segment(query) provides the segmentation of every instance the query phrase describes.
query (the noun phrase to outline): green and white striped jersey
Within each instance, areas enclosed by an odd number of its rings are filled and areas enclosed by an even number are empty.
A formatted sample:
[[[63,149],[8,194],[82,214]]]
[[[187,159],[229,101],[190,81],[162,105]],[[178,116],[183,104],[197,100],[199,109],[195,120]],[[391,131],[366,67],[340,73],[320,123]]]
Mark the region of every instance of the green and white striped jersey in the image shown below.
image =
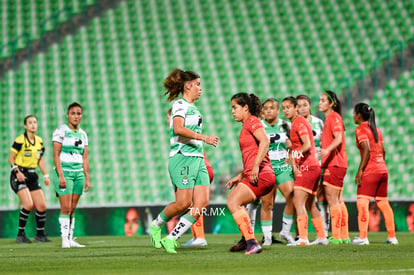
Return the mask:
[[[67,171],[83,171],[83,152],[85,147],[88,146],[88,138],[86,132],[80,128],[76,131],[72,130],[67,124],[63,124],[53,132],[52,142],[57,142],[62,144],[62,150],[60,154],[60,158],[62,166],[62,170]]]
[[[314,138],[315,145],[317,152],[319,152],[321,148],[321,139],[322,131],[324,126],[324,122],[319,118],[315,116],[311,115],[311,120],[310,122]]]
[[[195,156],[204,157],[203,152],[203,141],[179,136],[174,133],[173,127],[173,123],[174,117],[180,116],[184,118],[184,126],[189,129],[197,133],[202,133],[202,118],[201,114],[198,109],[195,105],[190,103],[183,98],[180,98],[173,102],[171,116],[169,134],[170,132],[170,158],[179,152],[180,152],[185,156]]]
[[[279,118],[277,122],[274,126],[268,124],[265,120],[262,120],[263,125],[268,137],[270,141],[269,147],[269,151],[268,151],[271,162],[273,168],[279,168],[289,165],[284,162],[287,156],[286,141],[288,139],[288,135],[287,128],[290,128],[290,123],[287,122]]]

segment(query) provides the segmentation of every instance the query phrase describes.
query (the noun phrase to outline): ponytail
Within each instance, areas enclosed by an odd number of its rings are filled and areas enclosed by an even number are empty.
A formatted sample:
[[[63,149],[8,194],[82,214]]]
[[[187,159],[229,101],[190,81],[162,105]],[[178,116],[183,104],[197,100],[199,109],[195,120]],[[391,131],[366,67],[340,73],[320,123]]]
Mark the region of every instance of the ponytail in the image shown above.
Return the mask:
[[[375,141],[377,144],[379,139],[378,137],[378,133],[376,125],[374,109],[367,104],[365,103],[357,103],[359,104],[355,105],[354,110],[355,114],[361,114],[363,121],[368,121],[369,125],[370,128],[374,136]]]
[[[184,71],[180,69],[176,68],[171,71],[169,75],[165,78],[164,82],[164,86],[166,89],[166,93],[165,91],[164,95],[168,95],[168,101],[172,101],[178,97],[180,93],[184,92],[184,86],[185,82],[194,80],[195,79],[200,78],[200,76],[196,73],[192,71]]]
[[[245,93],[238,93],[234,95],[233,95],[231,99],[232,100],[236,100],[237,104],[238,104],[243,107],[243,106],[248,105],[249,111],[251,114],[257,117],[260,117],[262,106],[260,99],[254,94],[253,93],[249,94]]]

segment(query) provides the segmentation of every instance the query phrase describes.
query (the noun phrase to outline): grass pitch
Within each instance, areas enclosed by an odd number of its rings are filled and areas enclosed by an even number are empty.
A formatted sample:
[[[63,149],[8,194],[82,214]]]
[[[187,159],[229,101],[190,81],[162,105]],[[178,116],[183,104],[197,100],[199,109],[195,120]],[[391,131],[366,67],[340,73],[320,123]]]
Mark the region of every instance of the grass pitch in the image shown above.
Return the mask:
[[[177,248],[177,254],[168,254],[162,249],[156,249],[152,247],[148,236],[126,237],[101,236],[97,237],[81,237],[77,240],[88,247],[64,249],[60,248],[60,238],[51,238],[52,242],[48,243],[16,244],[14,239],[0,239],[0,274],[142,274],[295,274],[299,273],[316,274],[414,274],[414,233],[401,233],[397,235],[400,245],[395,246],[382,244],[386,237],[386,232],[368,234],[371,244],[367,246],[339,245],[296,247],[288,247],[279,243],[265,248],[262,254],[248,255],[241,253],[232,253],[227,250],[239,239],[239,235],[207,235],[208,247],[190,248],[183,247]],[[191,235],[185,235],[181,241],[187,241]],[[313,240],[315,236],[311,234],[309,239]],[[358,234],[352,233],[351,237]]]

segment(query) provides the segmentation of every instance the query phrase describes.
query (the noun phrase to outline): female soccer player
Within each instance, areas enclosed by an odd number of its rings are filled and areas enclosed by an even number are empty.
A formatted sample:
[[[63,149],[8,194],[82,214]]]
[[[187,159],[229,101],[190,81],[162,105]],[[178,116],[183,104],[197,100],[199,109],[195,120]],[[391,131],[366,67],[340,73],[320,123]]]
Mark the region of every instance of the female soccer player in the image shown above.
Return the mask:
[[[45,149],[41,138],[35,135],[38,127],[36,116],[30,115],[24,119],[24,124],[25,132],[16,138],[11,148],[8,161],[11,166],[10,184],[13,191],[17,194],[22,205],[19,216],[19,227],[16,242],[21,243],[31,243],[31,240],[26,237],[25,230],[27,219],[34,204],[36,209],[35,218],[36,216],[37,230],[35,240],[39,242],[47,242],[51,241],[45,236],[44,229],[46,218],[46,205],[43,192],[38,182],[38,176],[35,171],[38,166],[43,175],[45,185],[49,187],[50,181],[44,163],[43,156]]]
[[[239,143],[242,155],[243,163],[243,171],[226,183],[226,187],[230,189],[234,187],[227,197],[227,202],[228,208],[236,222],[247,244],[246,250],[245,254],[250,254],[261,253],[262,249],[257,242],[253,231],[248,213],[244,206],[269,193],[275,187],[275,176],[268,156],[269,140],[262,124],[259,118],[261,110],[261,104],[259,98],[253,94],[239,93],[232,96],[231,100],[232,110],[232,115],[237,122],[242,122],[243,124],[239,139]]]
[[[188,241],[184,243],[182,243],[182,246],[206,246],[207,242],[205,238],[204,225],[204,220],[203,215],[200,215],[200,216],[196,222],[192,225],[191,229],[193,236],[193,238]],[[210,185],[214,177],[214,172],[212,167],[204,152],[204,161],[208,172]],[[167,115],[168,125],[170,125],[171,113],[172,108],[170,108]]]
[[[155,248],[161,248],[162,245],[168,253],[176,253],[177,239],[181,237],[196,221],[202,212],[202,209],[208,206],[209,198],[209,176],[204,162],[203,147],[203,142],[215,146],[217,145],[219,138],[215,136],[208,136],[201,134],[202,126],[202,117],[194,102],[200,98],[202,92],[200,76],[194,72],[174,69],[164,81],[164,85],[169,102],[175,100],[172,107],[172,119],[170,122],[170,158],[168,168],[172,183],[175,191],[176,201],[167,205],[150,225],[150,235],[152,243]],[[182,213],[191,206],[193,207],[185,214],[181,217],[178,223],[168,236],[161,239],[161,226],[177,215]],[[181,93],[182,97],[178,98]]]
[[[321,158],[319,154],[321,149],[321,144],[320,146],[321,140],[322,130],[324,126],[324,122],[319,118],[315,116],[311,115],[311,101],[309,97],[305,95],[300,95],[296,97],[298,105],[298,113],[304,117],[310,122],[312,129],[315,145],[316,151],[319,156],[319,160],[321,163]],[[328,203],[325,197],[324,190],[321,184],[318,189],[316,197],[317,199],[317,205],[322,217],[324,224],[325,234],[328,235],[329,227],[329,216]]]
[[[322,140],[320,154],[322,158],[322,165],[323,171],[322,182],[326,199],[327,199],[330,209],[332,225],[332,237],[329,238],[330,243],[338,244],[343,243],[350,243],[348,231],[348,213],[347,208],[342,198],[343,182],[347,168],[347,154],[346,152],[344,126],[341,115],[341,103],[334,92],[330,91],[325,91],[320,97],[319,106],[319,110],[324,113],[326,118],[321,140]]]
[[[265,130],[270,141],[269,150],[269,155],[276,178],[276,187],[269,193],[261,198],[262,205],[261,210],[261,215],[262,229],[264,236],[264,240],[263,245],[268,245],[272,244],[272,211],[278,188],[286,200],[286,205],[283,212],[282,225],[282,229],[279,235],[283,239],[290,243],[295,242],[290,232],[293,221],[294,212],[293,193],[294,180],[292,166],[287,161],[287,148],[286,141],[289,139],[290,123],[278,118],[280,109],[279,107],[279,103],[276,99],[270,98],[265,101],[263,105],[264,120],[262,120]]]
[[[361,160],[358,171],[354,180],[358,186],[357,193],[358,224],[360,235],[351,242],[355,245],[368,245],[369,241],[367,236],[369,216],[369,201],[374,198],[378,207],[383,214],[388,235],[388,240],[384,243],[389,244],[397,245],[398,241],[395,235],[395,228],[393,211],[388,201],[387,184],[388,186],[388,173],[385,162],[385,152],[383,139],[381,131],[376,126],[374,109],[364,103],[358,103],[354,109],[354,121],[358,126],[355,130],[356,141],[358,149],[360,150]]]
[[[60,210],[59,221],[61,230],[62,244],[62,248],[79,247],[84,247],[84,245],[78,243],[74,240],[75,216],[75,210],[83,191],[88,192],[90,187],[89,170],[88,147],[88,138],[86,132],[79,127],[82,117],[83,108],[79,103],[74,102],[67,107],[67,124],[62,125],[54,131],[52,140],[53,142],[53,156],[55,167],[54,178],[53,182],[59,199],[61,209]]]
[[[297,216],[297,222],[299,234],[299,238],[296,242],[288,244],[289,246],[309,245],[308,236],[308,219],[307,210],[309,211],[317,234],[317,238],[312,244],[329,244],[325,234],[322,218],[316,206],[314,201],[320,178],[321,168],[317,156],[311,127],[310,123],[302,116],[297,114],[297,102],[295,97],[286,97],[282,102],[282,109],[286,118],[290,120],[292,124],[290,134],[290,138],[292,145],[291,157],[295,159],[295,164],[293,168],[295,177],[294,192],[294,197],[293,199]]]

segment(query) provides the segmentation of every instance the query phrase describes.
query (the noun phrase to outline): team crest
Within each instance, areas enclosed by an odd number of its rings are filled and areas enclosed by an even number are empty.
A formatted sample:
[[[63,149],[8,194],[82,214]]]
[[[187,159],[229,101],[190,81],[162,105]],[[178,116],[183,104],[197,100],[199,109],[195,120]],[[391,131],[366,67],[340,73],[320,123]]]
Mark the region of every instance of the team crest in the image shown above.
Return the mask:
[[[188,183],[189,182],[187,177],[183,177],[182,184],[187,185]]]

